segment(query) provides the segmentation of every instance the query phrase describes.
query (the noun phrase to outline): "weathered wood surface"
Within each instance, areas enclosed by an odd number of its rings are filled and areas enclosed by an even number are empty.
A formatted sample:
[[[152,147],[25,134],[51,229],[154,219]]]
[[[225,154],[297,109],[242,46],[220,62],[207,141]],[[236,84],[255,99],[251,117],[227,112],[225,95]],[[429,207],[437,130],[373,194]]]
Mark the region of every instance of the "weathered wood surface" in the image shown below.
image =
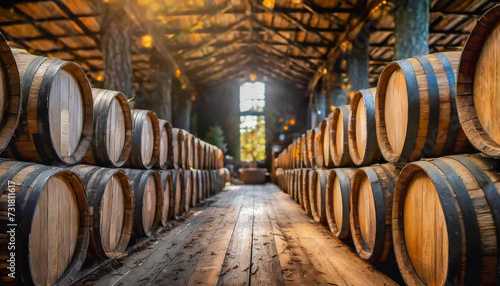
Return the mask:
[[[327,229],[322,227],[306,216],[292,199],[273,185],[264,186],[233,186],[218,194],[205,200],[203,204],[191,210],[192,215],[169,231],[158,236],[158,242],[139,252],[133,254],[123,261],[123,266],[99,278],[94,285],[287,285],[397,285],[393,281],[357,256],[350,248],[332,235]]]

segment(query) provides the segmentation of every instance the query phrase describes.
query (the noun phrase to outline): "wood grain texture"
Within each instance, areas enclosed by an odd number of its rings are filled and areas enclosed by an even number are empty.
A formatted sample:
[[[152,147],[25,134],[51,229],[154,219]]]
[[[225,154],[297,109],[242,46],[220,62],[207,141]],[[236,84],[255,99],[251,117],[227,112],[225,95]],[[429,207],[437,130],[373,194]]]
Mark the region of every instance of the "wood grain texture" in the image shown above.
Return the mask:
[[[348,240],[350,236],[349,207],[349,199],[351,188],[351,182],[355,173],[355,169],[347,168],[340,168],[336,169],[333,169],[329,174],[327,182],[327,187],[325,195],[325,214],[330,231],[338,238]]]
[[[500,28],[499,23],[500,10],[499,6],[494,6],[478,20],[465,45],[461,57],[458,70],[457,87],[457,106],[460,123],[467,137],[474,147],[491,157],[500,158],[500,129],[497,118],[500,112],[498,98],[500,87],[498,80],[500,74],[498,62],[499,53],[497,48],[500,35]]]
[[[336,108],[333,113],[330,128],[331,133],[330,138],[330,151],[333,162],[336,167],[343,167],[347,166],[352,165],[352,161],[349,152],[348,140],[349,106],[342,106]]]

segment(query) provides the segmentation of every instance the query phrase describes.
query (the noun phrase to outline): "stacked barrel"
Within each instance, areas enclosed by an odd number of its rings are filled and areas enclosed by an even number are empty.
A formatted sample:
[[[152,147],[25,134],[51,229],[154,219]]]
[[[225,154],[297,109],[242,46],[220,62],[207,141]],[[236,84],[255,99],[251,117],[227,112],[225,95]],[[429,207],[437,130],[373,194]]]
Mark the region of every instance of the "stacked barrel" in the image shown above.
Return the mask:
[[[500,264],[500,84],[500,60],[498,52],[500,28],[500,6],[496,6],[481,17],[472,32],[462,52],[446,52],[426,55],[395,61],[387,65],[381,73],[377,87],[356,92],[348,106],[338,107],[316,128],[299,137],[274,160],[278,185],[299,203],[300,207],[316,221],[328,225],[333,235],[342,240],[352,240],[359,256],[373,263],[382,263],[394,254],[401,273],[407,285],[495,285],[500,283],[498,272]],[[482,153],[470,155],[464,153],[468,152],[477,153],[470,144]]]
[[[131,237],[151,237],[170,221],[178,218],[190,208],[224,188],[227,171],[223,169],[223,154],[220,149],[203,141],[186,131],[174,129],[169,122],[159,119],[154,112],[146,110],[131,110],[124,94],[118,91],[92,88],[83,70],[75,63],[28,54],[21,50],[11,50],[0,33],[0,153],[0,221],[2,226],[0,236],[0,266],[1,284],[38,285],[71,284],[86,260],[90,258],[114,258],[122,254],[131,242]]]

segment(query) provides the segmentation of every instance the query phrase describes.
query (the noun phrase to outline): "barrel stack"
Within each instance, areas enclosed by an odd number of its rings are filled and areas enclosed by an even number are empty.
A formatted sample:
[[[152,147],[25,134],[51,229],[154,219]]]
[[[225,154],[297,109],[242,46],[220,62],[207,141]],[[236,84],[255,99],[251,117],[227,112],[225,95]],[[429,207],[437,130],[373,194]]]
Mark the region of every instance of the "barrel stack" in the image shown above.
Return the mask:
[[[150,110],[133,110],[129,105],[126,95],[119,91],[92,88],[83,70],[76,63],[32,55],[22,50],[11,50],[1,33],[0,36],[0,142],[0,221],[7,225],[15,216],[17,249],[16,254],[16,278],[9,278],[5,272],[9,266],[7,249],[10,238],[6,231],[0,234],[0,248],[2,280],[1,285],[68,285],[73,283],[86,259],[112,259],[122,255],[127,247],[138,240],[132,238],[151,237],[173,220],[178,219],[206,198],[222,190],[228,180],[228,170],[223,167],[223,152],[217,147],[205,142],[186,131],[177,129]]]
[[[299,138],[307,145],[300,150],[305,156],[297,161],[293,151],[297,144],[293,143],[274,160],[277,184],[297,202],[303,210],[317,222],[328,225],[333,235],[343,240],[352,240],[356,251],[360,257],[372,263],[384,263],[391,256],[395,257],[403,278],[408,285],[492,285],[500,283],[498,276],[500,235],[500,204],[500,101],[499,64],[498,51],[500,27],[500,6],[496,6],[481,17],[472,31],[462,52],[446,52],[424,55],[391,62],[382,71],[376,88],[361,90],[354,93],[349,106],[336,107],[332,113],[320,123],[319,129],[312,128]],[[297,196],[293,188],[300,185],[301,196]],[[323,144],[329,136],[329,147]],[[483,154],[463,154],[478,151]],[[324,133],[326,128],[332,131],[328,134]],[[332,157],[325,156],[328,149]]]

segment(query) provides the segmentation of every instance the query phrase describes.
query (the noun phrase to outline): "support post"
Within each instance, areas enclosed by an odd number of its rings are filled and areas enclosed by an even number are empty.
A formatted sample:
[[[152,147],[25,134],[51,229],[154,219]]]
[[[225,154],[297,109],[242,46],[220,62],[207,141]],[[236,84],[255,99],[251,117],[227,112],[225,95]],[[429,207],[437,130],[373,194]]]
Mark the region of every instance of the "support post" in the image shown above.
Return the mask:
[[[364,27],[356,37],[352,44],[352,47],[350,51],[347,56],[347,74],[349,81],[350,85],[350,89],[355,91],[368,88],[370,87],[369,78],[369,54],[370,52],[369,47],[370,25],[365,25]]]
[[[109,4],[102,3],[101,9],[102,13],[101,34],[101,46],[103,58],[104,72],[104,88],[120,91],[128,98],[133,98],[133,88],[131,50],[131,44],[129,20],[126,13],[119,3],[114,2]]]
[[[395,14],[394,18],[395,22],[395,29],[394,36],[395,40],[394,55],[395,60],[426,54],[429,52],[428,42],[429,32],[429,0],[396,0]]]

